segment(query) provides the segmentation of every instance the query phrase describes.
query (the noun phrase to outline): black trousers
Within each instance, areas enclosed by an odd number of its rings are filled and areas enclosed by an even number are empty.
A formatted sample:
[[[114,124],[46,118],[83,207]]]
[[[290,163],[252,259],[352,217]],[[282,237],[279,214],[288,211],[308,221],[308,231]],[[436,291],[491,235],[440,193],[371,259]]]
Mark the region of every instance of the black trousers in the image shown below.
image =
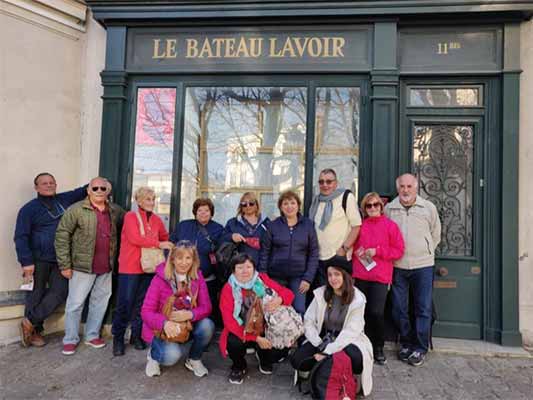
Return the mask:
[[[233,362],[232,369],[239,370],[243,370],[247,368],[247,363],[245,357],[247,348],[255,348],[260,360],[263,365],[268,366],[277,362],[288,354],[288,349],[273,349],[264,350],[259,347],[256,342],[250,341],[244,342],[232,333],[231,333],[228,335],[227,348],[228,355]]]
[[[217,279],[212,279],[214,280],[207,281],[206,284],[208,291],[212,307],[212,311],[210,317],[215,324],[218,329],[223,327],[221,315],[219,307],[219,297],[221,288],[219,283]]]
[[[388,285],[381,283],[355,279],[355,286],[364,293],[367,301],[365,309],[365,333],[369,338],[374,348],[383,348],[385,335],[385,324],[384,315],[385,307],[388,291]]]
[[[34,283],[33,291],[26,293],[25,306],[25,316],[34,326],[39,333],[43,330],[43,323],[61,304],[65,302],[68,294],[68,280],[62,276],[56,263],[42,262],[35,262],[35,268],[33,277]]]
[[[310,371],[317,362],[313,357],[319,351],[317,347],[313,346],[310,342],[306,342],[295,351],[291,357],[290,361],[293,368],[302,371]],[[361,374],[363,370],[363,356],[359,348],[355,344],[350,344],[342,350],[350,357],[352,365],[352,370],[354,374]]]

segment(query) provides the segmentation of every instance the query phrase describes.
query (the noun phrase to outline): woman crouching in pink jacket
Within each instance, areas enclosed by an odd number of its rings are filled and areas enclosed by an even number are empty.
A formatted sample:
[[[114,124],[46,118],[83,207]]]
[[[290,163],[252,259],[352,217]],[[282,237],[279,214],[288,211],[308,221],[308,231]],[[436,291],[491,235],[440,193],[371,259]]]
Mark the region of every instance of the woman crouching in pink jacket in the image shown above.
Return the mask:
[[[354,245],[354,250],[352,258],[355,286],[365,294],[367,301],[365,312],[365,332],[372,343],[375,363],[383,365],[387,362],[383,351],[384,341],[384,314],[385,304],[389,287],[392,281],[393,269],[393,261],[402,258],[404,251],[404,241],[400,230],[397,224],[384,215],[384,205],[378,193],[370,192],[363,197],[361,203],[364,219],[357,239]]]
[[[180,241],[170,252],[167,262],[159,265],[146,295],[141,312],[143,322],[142,335],[143,340],[151,344],[147,357],[146,375],[152,377],[160,374],[160,365],[169,366],[176,364],[181,357],[188,352],[188,357],[185,362],[185,367],[190,370],[198,377],[207,375],[208,371],[201,361],[202,353],[209,344],[214,332],[214,323],[207,317],[211,314],[212,307],[205,281],[199,269],[200,262],[196,248],[190,241]],[[169,338],[177,337],[181,330],[179,323],[191,321],[193,327],[188,340],[184,343],[177,343],[159,338],[162,332]],[[172,311],[168,317],[162,311],[169,298],[174,295],[175,299],[172,305]]]

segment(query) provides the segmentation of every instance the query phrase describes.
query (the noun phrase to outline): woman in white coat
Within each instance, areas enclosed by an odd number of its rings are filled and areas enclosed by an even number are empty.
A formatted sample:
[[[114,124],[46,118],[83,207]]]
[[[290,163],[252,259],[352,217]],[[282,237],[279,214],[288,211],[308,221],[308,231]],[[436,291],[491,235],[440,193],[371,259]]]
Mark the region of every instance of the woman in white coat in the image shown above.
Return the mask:
[[[365,396],[369,395],[372,389],[373,348],[370,341],[364,332],[364,314],[366,299],[363,293],[353,286],[352,276],[352,266],[343,257],[334,257],[327,269],[327,284],[314,290],[314,298],[304,316],[305,334],[306,341],[296,351],[291,358],[291,365],[300,371],[310,371],[316,363],[328,356],[343,350],[351,360],[353,374],[361,375],[362,390]]]

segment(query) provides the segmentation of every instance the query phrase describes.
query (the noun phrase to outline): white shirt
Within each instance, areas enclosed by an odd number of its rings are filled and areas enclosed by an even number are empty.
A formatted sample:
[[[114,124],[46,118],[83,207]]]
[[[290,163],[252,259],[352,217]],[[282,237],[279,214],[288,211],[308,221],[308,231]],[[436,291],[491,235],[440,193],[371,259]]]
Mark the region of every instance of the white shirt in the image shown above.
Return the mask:
[[[333,209],[332,216],[330,221],[323,231],[319,227],[322,216],[325,208],[326,202],[320,202],[317,211],[314,221],[318,239],[319,247],[319,260],[326,260],[334,256],[349,234],[352,228],[361,225],[361,217],[359,213],[354,194],[350,193],[347,198],[346,207],[346,213],[342,206],[343,194],[332,200]],[[347,254],[347,258],[351,259],[352,250],[350,249]]]

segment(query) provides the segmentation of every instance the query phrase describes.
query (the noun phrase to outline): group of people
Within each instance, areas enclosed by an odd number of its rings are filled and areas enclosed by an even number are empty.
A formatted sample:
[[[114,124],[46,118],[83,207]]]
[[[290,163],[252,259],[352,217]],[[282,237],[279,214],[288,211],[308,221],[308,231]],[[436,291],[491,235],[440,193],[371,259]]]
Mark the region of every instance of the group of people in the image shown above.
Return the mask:
[[[136,210],[127,212],[109,201],[112,185],[102,177],[93,178],[88,185],[70,192],[56,194],[56,181],[50,173],[39,174],[34,181],[37,196],[19,211],[15,233],[16,250],[26,283],[33,280],[33,290],[27,293],[24,319],[20,323],[22,345],[27,346],[44,346],[43,321],[66,299],[63,355],[75,354],[79,341],[79,326],[84,303],[89,296],[88,312],[84,332],[85,344],[94,348],[105,347],[100,331],[111,293],[114,265],[118,255],[118,288],[112,326],[114,356],[125,355],[125,330],[131,325],[130,343],[138,350],[148,349],[146,371],[147,376],[160,375],[160,365],[170,366],[186,355],[185,366],[200,378],[209,372],[200,359],[218,326],[222,328],[219,344],[222,355],[232,360],[229,382],[241,384],[247,371],[246,353],[254,348],[261,374],[271,374],[275,363],[288,356],[292,365],[300,371],[310,371],[317,362],[332,354],[343,352],[349,357],[353,373],[360,374],[363,392],[369,393],[372,386],[372,363],[385,364],[384,343],[384,312],[387,295],[391,289],[392,315],[400,336],[399,358],[415,367],[423,364],[430,340],[433,274],[435,249],[440,240],[440,221],[435,205],[417,195],[417,178],[410,174],[401,175],[396,181],[398,196],[386,205],[378,193],[370,192],[363,197],[359,209],[354,194],[339,187],[335,170],[325,169],[318,176],[319,193],[313,200],[307,218],[302,213],[302,203],[298,193],[289,190],[282,193],[278,200],[279,217],[271,220],[262,214],[259,202],[254,193],[248,192],[241,197],[236,215],[223,226],[213,220],[215,209],[211,199],[199,198],[193,204],[193,219],[181,221],[170,235],[162,221],[154,212],[155,192],[146,186],[135,191]],[[275,348],[266,335],[249,333],[244,325],[256,298],[265,299],[262,305],[265,312],[273,312],[281,306],[291,306],[303,317],[304,335],[290,348]],[[230,275],[226,283],[217,278],[217,250],[230,241],[239,250],[229,263]],[[142,250],[151,248],[163,249],[168,254],[152,274],[142,268]],[[184,343],[173,341],[187,325],[191,333]],[[414,325],[409,316],[409,298],[413,303]],[[167,305],[170,297],[173,303],[170,312]]]

